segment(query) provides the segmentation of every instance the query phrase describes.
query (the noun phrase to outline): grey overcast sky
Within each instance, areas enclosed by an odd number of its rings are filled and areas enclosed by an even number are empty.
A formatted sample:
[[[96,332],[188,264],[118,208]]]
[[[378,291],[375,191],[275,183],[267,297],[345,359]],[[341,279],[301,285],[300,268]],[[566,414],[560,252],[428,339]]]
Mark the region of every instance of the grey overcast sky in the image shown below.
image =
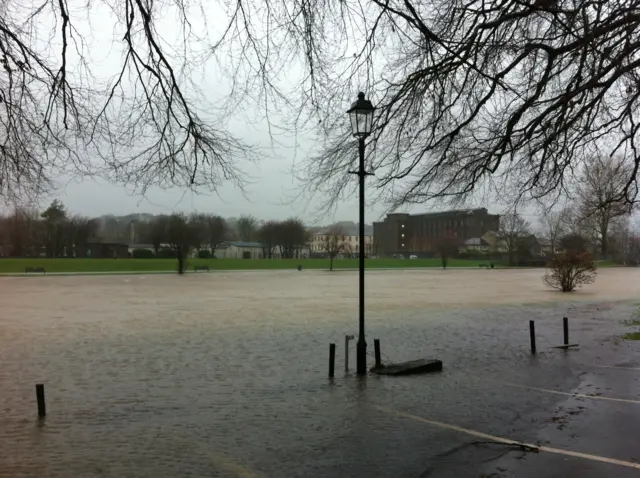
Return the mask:
[[[243,164],[242,169],[249,177],[244,194],[231,183],[224,184],[216,194],[197,194],[187,190],[173,189],[167,190],[149,189],[144,197],[124,187],[101,180],[85,179],[81,181],[59,178],[59,188],[52,194],[41,198],[39,206],[44,208],[52,199],[60,199],[71,213],[92,216],[108,214],[121,215],[132,213],[211,212],[227,217],[251,214],[261,219],[282,219],[298,215],[309,224],[318,223],[326,224],[334,220],[357,220],[357,200],[355,196],[337,206],[334,214],[318,214],[322,198],[299,198],[300,186],[293,174],[294,167],[313,151],[314,143],[310,136],[286,137],[277,136],[275,145],[271,140],[268,126],[261,111],[249,109],[236,114],[224,125],[233,135],[260,148],[264,153],[258,164]],[[106,21],[107,16],[113,17],[109,10],[101,10],[99,3],[84,20],[77,9],[76,27],[80,24],[86,34],[88,51],[84,52],[91,58],[92,73],[106,81],[116,73],[122,60],[120,33],[112,28],[116,20]],[[215,105],[230,88],[228,81],[208,63],[203,68],[199,77],[190,79],[204,92],[207,100]],[[174,19],[169,15],[162,19],[161,26],[164,40],[171,41],[171,35],[180,35]],[[224,23],[224,17],[214,4],[208,6],[208,28],[216,31],[216,23]],[[387,212],[384,205],[368,203],[367,222],[378,220]],[[493,214],[505,210],[504,205],[479,201],[467,205],[471,207],[487,207]],[[444,209],[427,204],[408,207],[403,211],[416,213]],[[282,82],[295,81],[296,76],[295,65],[283,75]],[[192,28],[204,27],[197,24],[201,19],[194,16]],[[533,211],[525,211],[528,219],[533,220]],[[277,116],[271,115],[272,125],[277,122]],[[355,100],[357,91],[352,93]],[[349,105],[344,104],[345,112]]]
[[[97,216],[107,214],[122,215],[132,213],[150,213],[155,214],[171,212],[212,212],[225,217],[239,216],[243,214],[251,214],[261,219],[283,219],[293,216],[298,216],[309,222],[327,223],[336,220],[350,220],[357,221],[357,199],[354,197],[338,206],[334,214],[323,216],[318,214],[317,207],[319,201],[295,200],[294,196],[297,186],[290,171],[293,160],[290,156],[279,159],[269,159],[262,162],[254,168],[252,183],[247,186],[245,194],[231,185],[223,185],[218,195],[210,194],[198,194],[185,190],[150,190],[144,197],[130,193],[121,186],[110,184],[103,180],[70,181],[63,184],[55,194],[41,198],[41,208],[55,198],[60,199],[72,213],[90,216]],[[367,222],[378,220],[383,217],[386,211],[383,205],[369,204],[367,211]],[[423,206],[413,206],[406,211],[417,213],[432,210],[427,203]],[[503,209],[497,205],[471,204],[476,207],[487,207],[492,212],[497,213]]]

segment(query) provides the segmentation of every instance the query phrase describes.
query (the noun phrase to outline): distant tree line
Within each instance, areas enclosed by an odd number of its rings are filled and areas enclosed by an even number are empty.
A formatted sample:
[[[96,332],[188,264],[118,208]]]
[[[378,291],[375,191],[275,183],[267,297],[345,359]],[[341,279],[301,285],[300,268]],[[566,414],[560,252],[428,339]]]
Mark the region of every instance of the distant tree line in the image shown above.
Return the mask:
[[[613,157],[604,158],[595,156],[587,161],[586,165],[578,176],[572,190],[567,192],[564,202],[559,202],[549,205],[541,205],[539,214],[540,226],[536,228],[515,211],[510,211],[501,217],[497,238],[510,265],[524,264],[541,255],[544,248],[547,257],[553,258],[559,253],[587,254],[595,259],[607,260],[626,265],[640,265],[640,224],[634,221],[634,208],[620,197],[619,193],[631,173],[628,167],[621,158]]]
[[[152,244],[155,256],[161,253],[163,244],[168,244],[173,253],[189,255],[193,250],[198,251],[200,257],[212,257],[221,244],[230,241],[259,242],[263,250],[263,258],[272,258],[276,255],[282,258],[292,258],[299,257],[301,251],[311,237],[302,220],[294,217],[283,221],[268,221],[259,226],[257,220],[250,216],[242,216],[233,229],[224,218],[213,214],[195,213],[189,216],[183,214],[161,215],[153,217],[150,221],[138,224],[137,237],[141,244]]]
[[[55,199],[47,209],[41,212],[34,209],[16,209],[10,214],[0,218],[0,252],[3,256],[16,257],[33,257],[44,256],[54,258],[74,255],[76,250],[85,250],[87,244],[97,238],[99,224],[97,220],[82,216],[69,214],[63,204]]]
[[[236,220],[228,220],[218,215],[206,213],[159,215],[139,215],[93,218],[69,214],[62,203],[56,199],[43,211],[21,208],[0,218],[0,252],[2,256],[19,257],[26,256],[67,257],[82,256],[89,242],[104,242],[146,245],[133,253],[137,257],[187,257],[196,251],[200,257],[213,257],[222,243],[229,241],[259,242],[264,258],[295,258],[300,256],[302,249],[311,239],[312,233],[299,218],[262,222],[247,214]],[[450,257],[485,258],[506,261],[510,265],[527,265],[535,261],[543,263],[560,252],[587,253],[594,258],[630,265],[640,265],[640,224],[634,221],[634,209],[618,195],[630,173],[626,164],[619,157],[593,157],[588,160],[584,168],[577,173],[575,184],[565,195],[566,202],[540,206],[539,227],[533,225],[514,209],[503,214],[492,244],[484,250],[465,248],[464,238],[446,232],[427,248],[422,244],[415,244],[415,238],[408,238],[411,250],[418,252],[427,249],[441,258],[445,268]],[[331,259],[347,252],[347,246],[342,239],[344,231],[338,224],[329,228],[320,247],[323,253]]]
[[[159,215],[143,220],[130,217],[118,218],[112,216],[91,219],[83,216],[71,215],[59,200],[54,200],[48,208],[41,212],[34,209],[17,208],[11,213],[0,218],[0,255],[7,257],[84,257],[87,244],[94,242],[105,242],[150,246],[151,250],[144,246],[133,250],[133,257],[168,257],[177,258],[180,264],[196,250],[200,257],[213,257],[222,243],[229,241],[260,242],[264,258],[299,258],[302,249],[310,239],[311,234],[300,218],[292,218],[282,221],[268,221],[261,224],[252,216],[242,216],[233,225],[221,216],[204,213]]]

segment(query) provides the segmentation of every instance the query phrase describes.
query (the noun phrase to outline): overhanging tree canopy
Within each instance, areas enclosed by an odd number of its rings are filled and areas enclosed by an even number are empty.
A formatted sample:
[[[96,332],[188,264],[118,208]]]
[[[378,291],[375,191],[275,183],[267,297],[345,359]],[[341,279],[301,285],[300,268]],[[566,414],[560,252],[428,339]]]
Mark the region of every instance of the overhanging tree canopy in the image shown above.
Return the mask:
[[[198,1],[104,0],[90,4],[106,7],[114,21],[115,41],[122,49],[122,60],[106,89],[86,87],[65,68],[65,51],[83,46],[68,0],[26,7],[22,0],[10,0],[0,18],[0,45],[5,72],[0,74],[0,120],[8,132],[2,155],[4,175],[38,178],[45,163],[59,157],[85,167],[76,146],[88,147],[103,160],[103,165],[116,179],[136,184],[177,184],[216,185],[223,177],[237,178],[236,159],[247,156],[244,144],[213,124],[190,94],[193,65],[212,64],[231,80],[229,98],[253,100],[253,105],[292,119],[290,126],[312,128],[321,135],[324,149],[304,164],[303,175],[309,191],[327,193],[330,200],[339,197],[349,183],[347,172],[356,155],[344,111],[360,90],[365,90],[378,111],[368,152],[369,168],[377,173],[372,183],[393,203],[420,202],[434,198],[463,198],[491,177],[518,195],[546,196],[564,188],[586,155],[621,154],[632,167],[618,199],[635,201],[639,160],[636,148],[638,129],[640,0],[340,0],[253,0],[218,2],[208,12]],[[39,18],[43,9],[58,20],[49,27],[60,45],[48,56],[35,50],[33,30],[25,26]],[[163,42],[159,20],[174,13],[179,49]],[[15,19],[16,4],[26,24]],[[202,25],[202,18],[211,18],[212,25]]]
[[[624,201],[636,200],[639,157],[636,148],[638,139],[639,51],[640,1],[519,1],[404,0],[367,2],[368,35],[353,59],[356,73],[367,72],[366,81],[378,110],[369,160],[373,170],[378,170],[377,187],[391,187],[393,203],[420,202],[430,199],[462,199],[491,176],[503,192],[539,197],[562,192],[586,157],[596,154],[622,154],[631,167],[617,198]],[[354,148],[344,143],[348,133],[345,127],[342,137],[330,136],[326,151],[309,163],[312,183],[334,195],[346,184],[340,173],[353,158]],[[355,79],[351,70],[343,78]]]
[[[26,194],[41,192],[58,173],[102,176],[145,192],[149,186],[177,186],[216,189],[225,179],[242,184],[242,174],[238,162],[243,159],[254,160],[253,151],[246,143],[228,133],[223,126],[225,115],[205,99],[195,80],[199,49],[208,45],[190,26],[199,18],[188,1],[158,3],[151,0],[100,0],[93,2],[70,0],[45,0],[38,2],[7,0],[0,7],[0,196],[19,199]],[[173,19],[168,23],[160,24],[167,16]]]

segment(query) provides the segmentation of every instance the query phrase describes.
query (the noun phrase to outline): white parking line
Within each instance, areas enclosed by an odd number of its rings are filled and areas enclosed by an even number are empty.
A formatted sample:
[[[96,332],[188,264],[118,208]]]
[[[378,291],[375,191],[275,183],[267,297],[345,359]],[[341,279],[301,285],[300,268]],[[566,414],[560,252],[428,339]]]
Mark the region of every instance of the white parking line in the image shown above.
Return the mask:
[[[513,387],[526,389],[540,392],[574,397],[591,399],[598,400],[612,401],[625,403],[640,404],[640,400],[627,399],[619,398],[609,397],[598,395],[589,395],[576,393],[566,392],[523,385],[508,382],[496,381],[495,383],[501,384]]]
[[[379,411],[446,429],[469,435],[486,440],[501,443],[529,448],[541,452],[546,452],[568,456],[631,468],[640,469],[640,464],[626,461],[588,454],[544,446],[538,446],[488,434],[481,432],[442,422],[428,419],[401,411],[379,406],[375,406]]]

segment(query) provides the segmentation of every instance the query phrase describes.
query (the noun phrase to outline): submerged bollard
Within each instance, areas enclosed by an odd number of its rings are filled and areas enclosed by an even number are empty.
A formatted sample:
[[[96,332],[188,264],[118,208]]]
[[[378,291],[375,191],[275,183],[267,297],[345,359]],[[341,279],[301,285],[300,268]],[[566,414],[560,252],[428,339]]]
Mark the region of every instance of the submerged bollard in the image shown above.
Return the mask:
[[[564,344],[555,346],[555,348],[561,348],[559,349],[569,350],[569,348],[576,347],[580,345],[577,343],[572,343],[574,344],[569,343],[569,330],[568,319],[567,317],[563,317],[563,343]]]
[[[536,350],[535,329],[535,324],[533,320],[529,321],[530,340],[531,352],[532,354],[536,354]]]
[[[345,373],[348,373],[349,369],[349,341],[354,339],[354,335],[345,335]]]
[[[375,368],[379,368],[382,366],[381,361],[381,360],[380,339],[374,339],[375,362]]]
[[[38,418],[42,418],[46,416],[46,406],[45,399],[44,384],[36,384],[36,396],[37,400]]]
[[[331,342],[330,347],[329,368],[329,378],[333,378],[334,376],[335,356],[335,344]]]
[[[348,373],[349,365],[349,335],[345,335],[345,363],[344,365],[345,369],[345,373]]]

